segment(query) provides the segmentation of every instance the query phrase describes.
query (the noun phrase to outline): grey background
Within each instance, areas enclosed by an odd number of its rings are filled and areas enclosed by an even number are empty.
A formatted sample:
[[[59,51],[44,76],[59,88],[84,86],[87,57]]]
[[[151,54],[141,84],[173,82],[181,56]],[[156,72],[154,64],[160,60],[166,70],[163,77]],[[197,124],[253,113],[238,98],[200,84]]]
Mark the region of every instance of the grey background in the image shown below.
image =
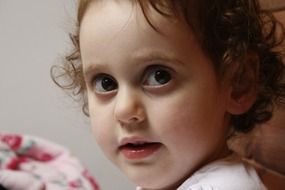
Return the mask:
[[[73,154],[78,157],[96,178],[103,190],[130,190],[135,188],[121,172],[104,157],[97,146],[90,129],[89,125],[89,121],[81,112],[81,107],[54,85],[50,77],[49,71],[51,66],[58,63],[63,55],[71,46],[68,36],[68,33],[73,27],[76,5],[75,0],[0,0],[0,98],[0,132],[11,132],[34,135],[45,138],[65,146],[70,149]]]

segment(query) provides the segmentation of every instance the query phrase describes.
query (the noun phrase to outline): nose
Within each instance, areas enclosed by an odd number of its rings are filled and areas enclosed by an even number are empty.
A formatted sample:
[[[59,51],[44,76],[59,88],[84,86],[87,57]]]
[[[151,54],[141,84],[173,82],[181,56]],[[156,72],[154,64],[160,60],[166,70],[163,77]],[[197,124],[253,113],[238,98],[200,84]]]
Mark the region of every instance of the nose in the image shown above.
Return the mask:
[[[135,89],[125,88],[120,88],[120,89],[117,93],[115,103],[114,114],[115,118],[120,124],[125,125],[130,125],[139,123],[145,120],[146,117],[145,112],[142,101],[139,94],[137,93]]]

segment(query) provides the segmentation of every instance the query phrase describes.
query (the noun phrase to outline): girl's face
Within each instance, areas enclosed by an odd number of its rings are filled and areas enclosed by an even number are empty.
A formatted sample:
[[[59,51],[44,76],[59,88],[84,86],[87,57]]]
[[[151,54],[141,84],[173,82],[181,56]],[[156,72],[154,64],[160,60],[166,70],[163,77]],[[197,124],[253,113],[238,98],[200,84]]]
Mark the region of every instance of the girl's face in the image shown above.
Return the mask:
[[[86,79],[90,114],[93,131],[100,146],[109,159],[113,162],[136,184],[149,189],[173,189],[201,166],[215,159],[225,156],[226,150],[225,145],[228,122],[228,104],[230,89],[218,83],[216,75],[211,62],[202,51],[195,37],[185,23],[176,19],[165,18],[151,8],[150,12],[152,23],[163,33],[158,33],[147,23],[139,6],[128,1],[112,1],[97,1],[90,4],[82,21],[80,32],[80,46],[85,79]]]

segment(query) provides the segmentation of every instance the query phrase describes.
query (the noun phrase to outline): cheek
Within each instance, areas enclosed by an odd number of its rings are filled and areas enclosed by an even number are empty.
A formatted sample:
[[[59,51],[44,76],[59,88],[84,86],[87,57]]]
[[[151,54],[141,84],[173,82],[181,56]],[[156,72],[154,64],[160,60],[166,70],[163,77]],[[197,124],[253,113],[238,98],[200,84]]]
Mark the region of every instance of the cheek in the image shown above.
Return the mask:
[[[195,111],[190,108],[186,108],[180,107],[180,109],[175,109],[174,107],[170,107],[173,109],[169,109],[161,107],[160,106],[161,110],[160,111],[158,110],[154,112],[159,113],[154,119],[154,125],[155,125],[154,129],[159,136],[165,139],[161,139],[163,140],[171,142],[179,142],[183,143],[183,141],[190,141],[189,139],[194,142],[197,142],[196,139],[201,136],[204,132],[202,124],[203,125],[204,125],[201,120],[199,115],[196,115]]]
[[[90,118],[92,129],[94,135],[98,144],[105,153],[108,154],[108,153],[112,147],[112,145],[116,139],[115,136],[113,120],[111,119],[112,115],[111,114],[112,112],[106,106],[102,106],[96,105],[98,106],[91,106],[96,104],[90,104],[89,108]]]
[[[103,115],[90,115],[92,130],[95,136],[97,141],[102,142],[100,141],[104,140],[104,137],[107,137],[109,135],[108,130],[110,124],[108,124],[109,119],[105,119],[105,116]],[[104,126],[106,127],[103,127]]]
[[[216,99],[210,95],[208,99],[206,98],[193,98],[193,96],[188,96],[187,98],[183,97],[179,98],[175,98],[174,101],[160,101],[160,106],[153,106],[152,110],[154,117],[151,119],[153,127],[156,132],[161,139],[166,141],[175,146],[180,142],[181,146],[196,147],[213,146],[210,144],[216,144],[219,140],[224,134],[224,127],[225,129],[224,120],[224,111],[223,106],[218,107],[218,101],[213,100]]]
[[[156,124],[159,129],[163,131],[167,134],[171,131],[181,130],[185,132],[186,131],[196,130],[201,130],[204,125],[212,118],[209,114],[213,115],[212,109],[206,105],[202,105],[198,102],[185,101],[185,99],[181,101],[168,102],[166,103],[160,101],[160,106],[153,106],[151,112],[155,114],[151,114],[152,120]]]
[[[108,128],[110,120],[111,115],[110,114],[110,109],[108,106],[104,105],[102,105],[96,101],[94,97],[89,93],[88,102],[89,100],[89,111],[92,128],[94,132],[96,137],[100,137],[101,135],[99,134],[104,133],[105,133]],[[105,126],[107,127],[102,127]]]
[[[180,148],[189,142],[190,137],[195,143],[195,139],[190,136],[196,137],[194,133],[198,135],[193,126],[194,126],[192,118],[191,111],[177,102],[174,104],[163,104],[163,101],[161,105],[152,107],[153,110],[151,112],[156,113],[151,115],[149,119],[151,123],[152,129],[161,141],[169,147],[178,146]]]
[[[177,175],[174,173],[186,174],[190,172],[205,161],[209,159],[214,153],[216,149],[222,142],[218,140],[222,134],[217,130],[213,130],[210,121],[206,123],[207,119],[203,116],[200,116],[201,111],[197,109],[193,109],[184,107],[182,106],[186,104],[181,104],[182,107],[175,109],[175,107],[171,107],[172,109],[167,108],[162,106],[158,111],[157,109],[153,112],[159,113],[152,121],[152,128],[157,136],[161,142],[165,145],[168,157],[165,158],[171,166],[172,174]]]
[[[102,113],[108,113],[106,112],[102,112],[100,115],[99,114],[96,116],[91,116],[90,114],[91,120],[91,124],[93,133],[95,137],[97,143],[104,154],[109,160],[113,162],[115,161],[114,159],[115,155],[114,155],[116,144],[116,134],[115,130],[113,126],[114,126],[112,122],[108,116],[103,114]]]

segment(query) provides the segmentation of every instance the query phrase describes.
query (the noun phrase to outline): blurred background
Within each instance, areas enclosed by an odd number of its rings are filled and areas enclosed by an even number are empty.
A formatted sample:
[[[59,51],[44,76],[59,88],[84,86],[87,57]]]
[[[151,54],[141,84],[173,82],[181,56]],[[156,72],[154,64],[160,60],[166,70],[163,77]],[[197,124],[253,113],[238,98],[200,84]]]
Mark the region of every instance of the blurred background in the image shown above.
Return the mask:
[[[63,56],[69,49],[71,45],[68,35],[73,29],[75,22],[76,0],[0,0],[0,55],[1,59],[0,80],[0,132],[7,132],[29,134],[45,138],[63,145],[70,149],[73,154],[78,157],[96,178],[103,190],[119,190],[118,189],[130,190],[136,187],[124,177],[117,168],[110,163],[103,155],[97,145],[90,130],[88,118],[82,114],[80,105],[75,102],[52,82],[50,75],[50,67],[60,62]],[[263,6],[275,9],[281,6],[285,6],[285,0],[263,0]],[[285,20],[284,10],[283,13],[278,13],[279,18]],[[283,118],[284,112],[280,112],[278,118]]]
[[[53,83],[50,77],[50,67],[54,64],[60,62],[64,53],[68,51],[71,46],[68,34],[73,29],[76,6],[75,0],[0,0],[0,63],[1,67],[0,72],[0,131],[34,135],[45,138],[63,145],[70,149],[73,154],[78,157],[96,178],[103,190],[107,190],[130,189],[135,189],[135,186],[130,183],[103,155],[97,146],[90,129],[88,118],[82,114],[80,105],[75,102]]]

